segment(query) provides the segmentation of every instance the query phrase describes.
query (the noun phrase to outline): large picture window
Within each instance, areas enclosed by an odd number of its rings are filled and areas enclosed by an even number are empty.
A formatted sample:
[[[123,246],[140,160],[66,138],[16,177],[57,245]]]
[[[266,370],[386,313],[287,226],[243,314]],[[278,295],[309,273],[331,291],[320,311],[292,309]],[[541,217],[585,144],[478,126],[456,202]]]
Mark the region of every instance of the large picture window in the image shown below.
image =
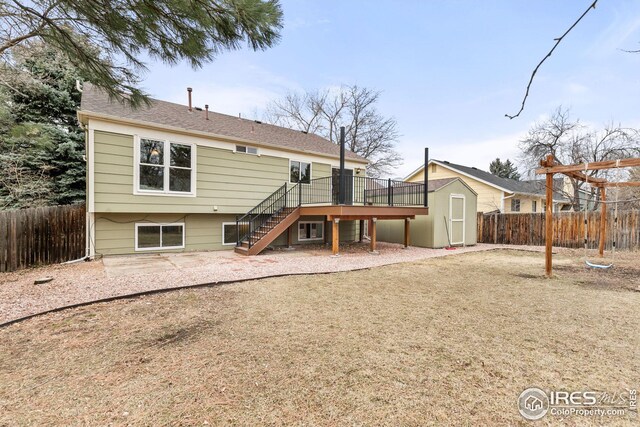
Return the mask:
[[[238,236],[237,227],[235,222],[231,222],[227,223],[223,223],[222,238],[222,245],[236,245]],[[240,239],[247,234],[249,230],[248,224],[240,224]]]
[[[303,183],[307,184],[310,183],[311,177],[311,164],[309,163],[298,161],[290,161],[290,183]]]
[[[184,223],[161,224],[149,223],[135,224],[135,251],[169,249],[184,248],[185,244],[184,239]]]
[[[138,145],[137,190],[141,193],[160,193],[180,195],[195,195],[194,171],[194,149],[192,145],[145,138],[141,138]]]
[[[313,240],[324,240],[324,224],[321,220],[316,222],[299,222],[298,229],[298,241]]]

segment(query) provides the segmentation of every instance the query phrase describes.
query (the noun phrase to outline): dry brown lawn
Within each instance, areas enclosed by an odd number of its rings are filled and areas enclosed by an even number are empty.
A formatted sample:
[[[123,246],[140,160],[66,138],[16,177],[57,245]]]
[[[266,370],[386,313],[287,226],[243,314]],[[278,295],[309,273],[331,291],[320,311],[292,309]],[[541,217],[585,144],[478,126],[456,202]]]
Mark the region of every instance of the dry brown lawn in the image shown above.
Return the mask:
[[[96,305],[39,317],[0,330],[0,425],[465,425],[529,425],[517,412],[517,395],[530,385],[548,389],[619,391],[640,387],[640,335],[638,327],[640,271],[637,254],[621,255],[615,272],[586,271],[575,252],[556,255],[557,277],[549,280],[542,277],[542,254],[511,251],[494,251],[446,257],[355,272],[259,280],[221,287],[183,291]],[[601,425],[637,425],[637,414],[615,418],[545,418],[538,424]]]

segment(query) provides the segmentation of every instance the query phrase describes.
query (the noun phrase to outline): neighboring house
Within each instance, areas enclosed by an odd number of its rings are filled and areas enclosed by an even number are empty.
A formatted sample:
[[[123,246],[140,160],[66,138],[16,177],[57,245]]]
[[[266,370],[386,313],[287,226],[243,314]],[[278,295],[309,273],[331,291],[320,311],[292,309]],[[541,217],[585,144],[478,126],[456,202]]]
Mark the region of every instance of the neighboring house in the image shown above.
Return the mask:
[[[429,160],[428,180],[456,177],[461,179],[476,192],[478,197],[477,212],[529,213],[536,212],[543,212],[546,206],[545,185],[544,180],[521,181],[502,178],[485,171],[475,168],[438,160]],[[553,201],[553,211],[571,210],[571,203],[562,193],[566,184],[562,178],[556,178],[554,182],[555,191]],[[422,166],[406,177],[405,182],[421,182],[424,178],[424,167]]]
[[[365,204],[366,192],[371,183],[366,176],[367,160],[347,150],[345,154],[344,192],[339,191],[340,150],[338,146],[316,135],[213,112],[153,99],[150,106],[135,110],[109,99],[106,94],[85,83],[78,117],[86,132],[87,174],[87,235],[89,255],[129,254],[142,252],[233,249],[246,254],[257,253],[268,245],[329,241],[332,236],[335,253],[339,240],[357,240],[363,220],[384,219],[385,215],[414,218],[416,214],[427,214],[426,208],[389,208],[380,212],[379,203],[369,203],[366,209],[343,205]]]

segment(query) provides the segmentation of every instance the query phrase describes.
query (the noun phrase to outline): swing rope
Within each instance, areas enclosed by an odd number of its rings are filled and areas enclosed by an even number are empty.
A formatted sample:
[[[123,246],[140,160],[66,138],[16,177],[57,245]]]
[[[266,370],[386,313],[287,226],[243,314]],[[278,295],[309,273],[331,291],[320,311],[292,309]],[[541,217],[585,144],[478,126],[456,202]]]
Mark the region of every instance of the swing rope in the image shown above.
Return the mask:
[[[620,161],[618,158],[616,161],[617,177],[616,186],[616,193],[614,205],[614,227],[612,245],[612,252],[613,260],[615,260],[616,250],[616,239],[618,231],[618,215],[619,193],[620,165]],[[613,263],[606,265],[602,264],[598,264],[591,262],[587,259],[588,251],[588,200],[587,204],[584,208],[584,255],[585,263],[588,267],[600,269],[608,269],[613,267]],[[585,177],[585,183],[589,186],[588,163],[585,161],[585,169],[584,173]],[[603,205],[602,209],[606,209],[606,205],[601,201]]]

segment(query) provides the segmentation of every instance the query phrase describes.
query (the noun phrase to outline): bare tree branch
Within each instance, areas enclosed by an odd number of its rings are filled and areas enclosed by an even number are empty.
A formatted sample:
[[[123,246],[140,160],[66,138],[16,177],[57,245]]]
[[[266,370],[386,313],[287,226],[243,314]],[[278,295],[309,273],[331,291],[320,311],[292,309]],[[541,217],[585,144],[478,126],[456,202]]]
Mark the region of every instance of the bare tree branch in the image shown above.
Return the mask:
[[[525,94],[522,101],[521,106],[518,112],[514,115],[505,114],[506,118],[513,119],[517,117],[521,114],[525,107],[526,102],[529,95],[531,86],[536,75],[539,69],[542,65],[552,54],[560,43],[587,14],[590,10],[595,9],[598,0],[595,0],[571,26],[567,29],[563,35],[558,38],[554,39],[556,42],[551,49],[547,54],[537,65],[534,69],[532,73],[529,81],[526,88]]]
[[[550,154],[554,156],[554,160],[560,164],[578,164],[588,162],[595,162],[637,156],[640,152],[640,133],[634,129],[623,128],[619,124],[609,123],[602,129],[590,129],[583,125],[577,120],[571,120],[568,110],[559,107],[548,120],[534,124],[524,139],[520,141],[520,147],[522,151],[521,160],[527,167],[538,165],[540,160]],[[584,182],[570,178],[570,188],[557,190],[570,200],[575,210],[581,210],[581,204],[584,200],[583,191],[586,187]],[[611,178],[611,171],[589,171],[588,176],[594,178],[598,177]],[[596,209],[600,194],[592,191],[592,199],[596,201]]]
[[[337,91],[326,90],[301,94],[292,93],[279,100],[273,101],[266,109],[265,120],[272,123],[317,134],[337,144],[340,126],[345,126],[347,149],[369,160],[367,171],[369,176],[378,176],[389,171],[401,161],[401,157],[395,150],[395,144],[399,136],[395,119],[382,116],[375,107],[381,93],[370,89],[354,86],[343,86]]]

